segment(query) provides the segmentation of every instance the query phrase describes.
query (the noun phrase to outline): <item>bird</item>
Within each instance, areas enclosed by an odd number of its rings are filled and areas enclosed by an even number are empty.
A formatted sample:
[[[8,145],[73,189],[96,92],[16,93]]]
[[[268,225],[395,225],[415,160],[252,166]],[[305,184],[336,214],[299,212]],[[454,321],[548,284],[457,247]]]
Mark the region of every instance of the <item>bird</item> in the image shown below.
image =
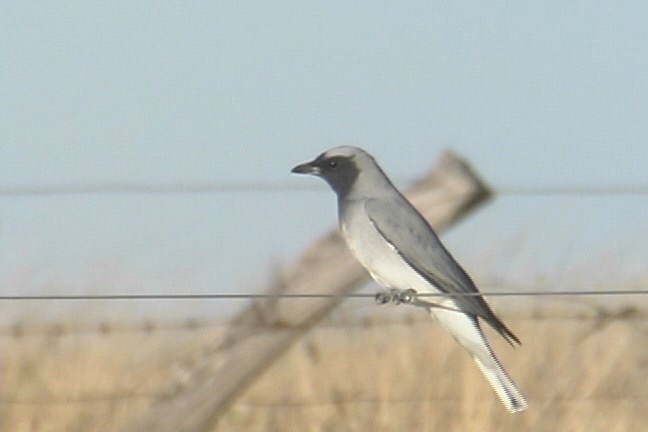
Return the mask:
[[[425,308],[430,314],[471,356],[506,409],[512,413],[528,409],[528,403],[506,371],[492,349],[481,327],[481,321],[487,323],[512,346],[521,345],[520,340],[494,313],[468,274],[454,258],[442,243],[432,227],[411,203],[403,196],[371,155],[363,149],[353,146],[339,146],[325,151],[313,160],[293,167],[291,173],[315,175],[326,181],[337,196],[339,228],[345,243],[356,258],[369,273],[384,289],[376,294],[376,301],[381,304],[390,302],[407,303]],[[436,297],[417,297],[419,293],[444,294]]]

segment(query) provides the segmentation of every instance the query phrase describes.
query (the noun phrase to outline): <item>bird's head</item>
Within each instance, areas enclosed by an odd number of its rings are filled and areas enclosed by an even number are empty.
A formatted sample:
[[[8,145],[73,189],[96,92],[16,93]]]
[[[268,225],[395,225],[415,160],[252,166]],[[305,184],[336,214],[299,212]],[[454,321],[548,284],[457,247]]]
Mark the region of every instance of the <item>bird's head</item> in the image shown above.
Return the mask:
[[[370,177],[376,175],[376,177],[384,177],[384,175],[376,163],[372,156],[365,151],[357,147],[349,146],[342,146],[330,149],[321,154],[312,161],[295,166],[290,172],[300,174],[309,174],[321,177],[329,184],[339,197],[347,197],[352,190],[357,189],[358,180],[362,177]],[[364,179],[362,183],[368,183]],[[370,181],[368,184],[375,183]]]

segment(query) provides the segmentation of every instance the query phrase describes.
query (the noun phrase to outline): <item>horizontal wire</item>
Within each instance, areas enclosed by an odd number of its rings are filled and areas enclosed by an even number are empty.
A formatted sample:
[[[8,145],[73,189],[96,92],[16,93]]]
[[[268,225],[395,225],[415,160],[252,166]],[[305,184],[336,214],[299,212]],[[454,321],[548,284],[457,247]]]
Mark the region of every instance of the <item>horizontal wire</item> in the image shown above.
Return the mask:
[[[316,401],[302,400],[276,401],[243,401],[235,402],[234,405],[247,408],[312,408],[330,406],[338,406],[342,404],[425,404],[439,402],[463,402],[466,398],[451,396],[446,397],[440,396],[438,397],[410,398],[394,399],[368,398],[341,399]],[[32,398],[0,397],[0,404],[9,405],[60,405],[115,402],[126,402],[137,399],[166,399],[172,397],[173,393],[150,393],[118,392],[113,394],[109,393],[104,394],[100,393],[66,397],[58,396],[48,396]],[[566,397],[545,398],[541,400],[531,399],[533,403],[570,402],[598,402],[621,401],[639,401],[648,400],[648,396],[642,395],[629,395],[627,396],[590,396],[578,398]],[[490,401],[492,398],[474,398],[470,400]]]
[[[121,401],[125,402],[137,399],[162,399],[172,397],[172,394],[160,393],[125,393],[103,394],[99,393],[97,394],[91,394],[76,396],[65,396],[61,397],[55,396],[51,397],[47,396],[31,398],[0,397],[0,404],[9,405],[61,405],[74,404],[97,403],[103,403]]]
[[[90,194],[183,194],[206,193],[259,193],[276,192],[323,191],[327,189],[323,184],[311,183],[297,184],[286,182],[188,182],[186,183],[162,183],[158,184],[136,183],[109,183],[54,185],[43,185],[0,187],[0,196],[7,197],[36,196],[73,195]],[[502,195],[639,195],[648,195],[648,185],[615,185],[611,186],[587,186],[537,187],[531,186],[525,187],[503,186],[494,188],[495,192]],[[400,179],[398,183],[411,184],[413,180]]]
[[[464,398],[452,396],[445,397],[441,396],[440,397],[389,399],[348,399],[324,401],[315,401],[299,400],[282,402],[246,402],[242,401],[233,403],[237,406],[252,408],[310,408],[330,406],[338,406],[342,404],[424,404],[440,402],[465,402],[466,400],[483,401],[491,401],[494,399],[488,398]],[[548,398],[540,400],[529,398],[531,402],[536,403],[567,402],[597,402],[620,401],[632,400],[639,401],[648,400],[648,396],[642,395],[631,395],[629,396],[591,396],[579,398],[564,397]]]
[[[120,294],[88,295],[84,294],[76,295],[0,295],[0,301],[66,301],[89,300],[107,301],[136,300],[233,300],[256,299],[305,299],[328,298],[375,298],[376,294],[370,293],[263,293],[259,294],[245,293],[237,294],[227,293],[223,294],[213,293],[196,293],[194,294]],[[452,293],[417,293],[416,297],[535,297],[558,296],[593,296],[644,295],[648,294],[648,288],[638,290],[596,290],[574,291],[527,291],[523,292],[513,291],[491,292]]]
[[[63,195],[92,194],[181,194],[204,193],[227,193],[278,192],[325,190],[324,185],[316,184],[309,184],[297,185],[285,182],[268,183],[254,182],[206,182],[202,183],[170,183],[164,184],[128,183],[84,184],[19,186],[13,187],[0,187],[0,196],[40,196]]]
[[[503,186],[495,189],[495,193],[500,195],[523,196],[554,195],[578,195],[582,196],[593,195],[648,195],[648,186],[634,185],[615,185],[617,186],[579,187],[535,187],[531,186],[527,187],[511,187]]]

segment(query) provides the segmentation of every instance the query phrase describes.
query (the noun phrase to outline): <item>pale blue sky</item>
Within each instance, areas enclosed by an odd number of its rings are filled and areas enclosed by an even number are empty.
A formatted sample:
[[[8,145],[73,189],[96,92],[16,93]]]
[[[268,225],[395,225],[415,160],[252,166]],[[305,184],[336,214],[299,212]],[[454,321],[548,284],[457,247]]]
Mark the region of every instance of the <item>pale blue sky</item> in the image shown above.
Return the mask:
[[[394,177],[408,179],[424,171],[444,147],[465,155],[492,186],[579,186],[648,185],[648,6],[643,2],[552,2],[511,4],[434,2],[327,2],[62,2],[4,2],[0,15],[0,186],[125,182],[231,181],[315,184],[315,179],[290,177],[289,168],[336,144],[357,144],[372,152]],[[261,288],[273,261],[289,262],[316,235],[335,225],[334,197],[324,189],[313,192],[139,196],[0,197],[0,292],[108,292],[247,291]],[[540,278],[563,290],[647,280],[648,200],[645,196],[622,197],[502,197],[447,236],[451,249],[478,279],[536,283]],[[42,303],[23,308],[2,303],[3,316],[60,310]],[[168,313],[168,302],[155,306],[112,304],[113,309]],[[222,305],[200,305],[207,314],[222,313]]]

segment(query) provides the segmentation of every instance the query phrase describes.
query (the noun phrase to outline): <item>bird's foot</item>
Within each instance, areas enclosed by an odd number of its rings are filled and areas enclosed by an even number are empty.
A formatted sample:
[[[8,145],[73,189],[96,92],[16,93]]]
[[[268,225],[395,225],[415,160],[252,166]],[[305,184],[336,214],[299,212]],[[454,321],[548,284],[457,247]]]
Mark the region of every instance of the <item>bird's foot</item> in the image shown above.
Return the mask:
[[[393,289],[385,289],[377,292],[375,296],[375,300],[377,304],[382,305],[394,301],[400,294],[400,290],[391,288]]]
[[[402,290],[392,288],[380,291],[376,293],[375,298],[376,303],[380,305],[392,302],[397,305],[402,303],[405,304],[410,303],[414,301],[416,297],[416,290],[412,289]]]
[[[412,289],[409,289],[401,291],[400,292],[397,299],[394,299],[394,303],[399,304],[401,303],[406,304],[414,302],[416,300],[417,292],[416,290]]]

